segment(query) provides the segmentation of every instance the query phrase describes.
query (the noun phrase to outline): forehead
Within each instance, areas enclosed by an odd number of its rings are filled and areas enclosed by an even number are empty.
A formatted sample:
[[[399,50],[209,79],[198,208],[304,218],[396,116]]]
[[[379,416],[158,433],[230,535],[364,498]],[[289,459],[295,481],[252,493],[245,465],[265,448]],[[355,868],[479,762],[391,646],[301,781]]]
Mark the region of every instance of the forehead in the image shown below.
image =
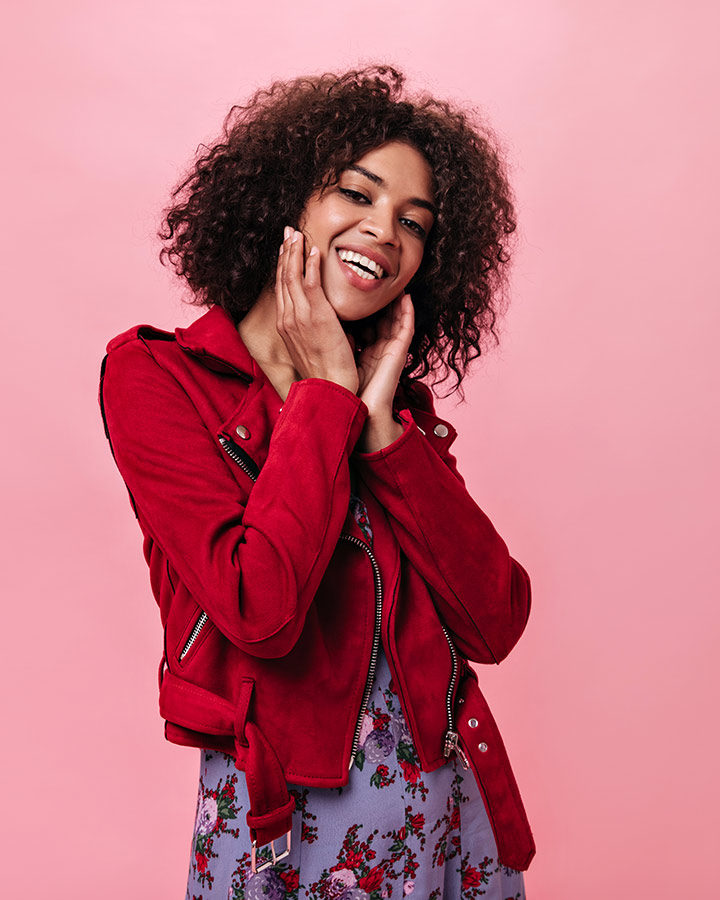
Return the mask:
[[[391,141],[372,149],[354,161],[353,165],[363,168],[376,175],[385,182],[384,187],[432,201],[434,196],[432,168],[424,155],[414,147],[401,141]],[[345,171],[353,172],[350,168]]]

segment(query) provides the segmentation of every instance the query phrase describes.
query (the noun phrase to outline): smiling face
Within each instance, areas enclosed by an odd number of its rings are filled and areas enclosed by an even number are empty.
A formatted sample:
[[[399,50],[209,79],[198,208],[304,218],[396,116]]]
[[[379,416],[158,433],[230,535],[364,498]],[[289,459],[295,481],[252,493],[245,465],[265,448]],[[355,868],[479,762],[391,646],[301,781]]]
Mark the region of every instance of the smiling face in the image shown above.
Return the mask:
[[[386,306],[400,295],[417,270],[422,260],[425,244],[434,221],[432,173],[426,158],[413,146],[392,140],[368,152],[341,173],[337,183],[314,193],[308,201],[298,224],[306,239],[306,252],[316,245],[320,253],[321,281],[326,296],[341,320],[354,321],[367,317]]]

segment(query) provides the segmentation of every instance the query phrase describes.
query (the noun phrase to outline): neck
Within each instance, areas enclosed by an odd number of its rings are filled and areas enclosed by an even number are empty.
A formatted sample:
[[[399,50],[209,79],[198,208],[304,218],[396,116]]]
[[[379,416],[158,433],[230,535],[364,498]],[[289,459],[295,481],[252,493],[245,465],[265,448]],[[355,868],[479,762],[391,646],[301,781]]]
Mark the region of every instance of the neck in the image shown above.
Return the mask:
[[[285,344],[276,327],[276,301],[274,289],[265,287],[254,304],[237,325],[238,332],[251,355],[258,363],[278,368],[289,368],[295,371],[292,360]]]

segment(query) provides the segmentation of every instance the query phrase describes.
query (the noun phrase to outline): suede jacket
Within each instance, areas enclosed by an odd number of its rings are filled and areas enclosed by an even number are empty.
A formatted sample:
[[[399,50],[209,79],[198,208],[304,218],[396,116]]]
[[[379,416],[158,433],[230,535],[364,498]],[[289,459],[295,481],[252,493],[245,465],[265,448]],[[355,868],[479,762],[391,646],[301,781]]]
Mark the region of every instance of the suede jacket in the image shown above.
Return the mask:
[[[509,653],[524,631],[530,608],[530,579],[467,490],[450,449],[457,431],[436,415],[428,386],[397,392],[393,411],[404,432],[387,447],[369,454],[355,449],[369,411],[359,396],[333,382],[313,377],[293,383],[284,401],[250,355],[228,313],[214,306],[189,326],[170,333],[142,324],[111,339],[102,365],[99,398],[106,434],[143,535],[143,548],[165,635],[160,671],[160,710],[170,742],[231,753],[246,776],[251,804],[246,823],[257,846],[290,831],[294,804],[287,783],[329,788],[347,784],[381,643],[424,772],[439,768],[455,753],[475,774],[494,832],[501,864],[524,871],[535,853],[534,841],[501,738],[469,662],[498,663]],[[370,547],[349,508],[351,486],[367,507],[374,538]]]

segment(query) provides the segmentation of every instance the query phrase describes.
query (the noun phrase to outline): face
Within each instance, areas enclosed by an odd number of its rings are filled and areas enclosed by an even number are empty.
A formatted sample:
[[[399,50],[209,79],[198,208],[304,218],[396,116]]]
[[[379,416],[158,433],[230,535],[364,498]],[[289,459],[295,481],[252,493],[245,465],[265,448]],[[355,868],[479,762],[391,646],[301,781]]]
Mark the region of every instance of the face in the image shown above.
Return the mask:
[[[371,150],[342,172],[337,183],[315,193],[308,202],[298,224],[305,236],[306,254],[314,245],[319,249],[322,285],[328,300],[341,320],[355,321],[371,315],[386,306],[400,295],[419,267],[427,239],[434,222],[432,176],[428,162],[418,150],[408,144],[392,141]]]

